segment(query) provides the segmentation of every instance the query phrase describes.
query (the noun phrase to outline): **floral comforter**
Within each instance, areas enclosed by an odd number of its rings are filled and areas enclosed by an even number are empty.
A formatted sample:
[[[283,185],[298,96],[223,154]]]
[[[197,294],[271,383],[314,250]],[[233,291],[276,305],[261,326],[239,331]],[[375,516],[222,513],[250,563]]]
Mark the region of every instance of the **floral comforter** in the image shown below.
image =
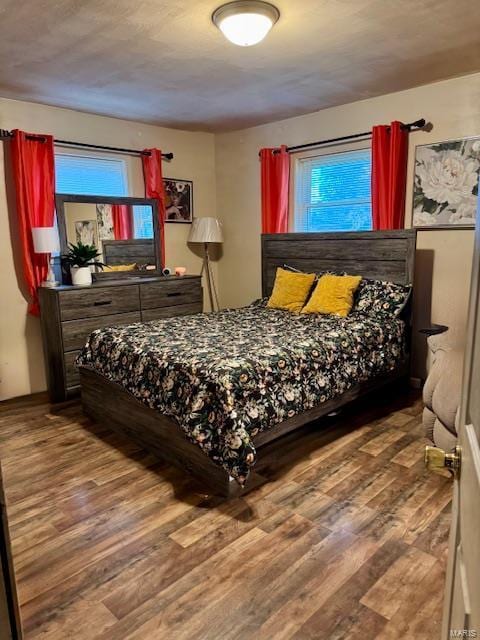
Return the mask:
[[[265,301],[258,301],[247,307],[210,314],[199,314],[96,330],[90,336],[77,362],[87,366],[120,385],[147,406],[175,419],[184,431],[188,439],[199,446],[212,461],[221,466],[242,485],[245,481],[257,455],[252,440],[256,434],[343,392],[356,383],[393,369],[404,356],[404,322],[396,318],[377,318],[354,313],[345,318],[313,314],[294,314],[287,311],[265,308]]]

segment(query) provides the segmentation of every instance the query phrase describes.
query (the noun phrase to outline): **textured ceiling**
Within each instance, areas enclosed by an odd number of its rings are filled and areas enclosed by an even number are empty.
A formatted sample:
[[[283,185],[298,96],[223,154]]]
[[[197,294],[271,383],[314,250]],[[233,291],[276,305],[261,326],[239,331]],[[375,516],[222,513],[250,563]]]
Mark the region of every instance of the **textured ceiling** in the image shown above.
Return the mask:
[[[221,131],[247,127],[480,70],[480,13],[478,0],[276,0],[282,17],[264,42],[250,49],[232,46],[212,24],[209,16],[220,2],[201,0],[0,0],[0,95],[191,130]]]

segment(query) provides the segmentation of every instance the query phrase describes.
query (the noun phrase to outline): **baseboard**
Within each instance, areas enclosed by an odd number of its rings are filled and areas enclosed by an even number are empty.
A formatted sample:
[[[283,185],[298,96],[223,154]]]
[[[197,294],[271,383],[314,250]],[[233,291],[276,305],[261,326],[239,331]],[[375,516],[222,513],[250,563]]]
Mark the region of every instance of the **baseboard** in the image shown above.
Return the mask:
[[[2,408],[7,408],[13,405],[19,406],[30,404],[41,404],[49,402],[48,394],[47,390],[30,394],[5,398],[1,397],[0,402]]]

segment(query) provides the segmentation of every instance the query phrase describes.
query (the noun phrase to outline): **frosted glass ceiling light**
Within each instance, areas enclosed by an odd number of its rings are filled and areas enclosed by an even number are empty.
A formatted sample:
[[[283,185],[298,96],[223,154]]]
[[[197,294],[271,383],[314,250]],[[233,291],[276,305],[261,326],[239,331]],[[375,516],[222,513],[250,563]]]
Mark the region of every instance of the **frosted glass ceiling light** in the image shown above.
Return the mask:
[[[262,41],[279,18],[280,14],[277,8],[269,3],[258,0],[237,0],[223,5],[216,9],[212,16],[213,22],[222,32],[228,40],[237,45],[242,46],[252,46]]]

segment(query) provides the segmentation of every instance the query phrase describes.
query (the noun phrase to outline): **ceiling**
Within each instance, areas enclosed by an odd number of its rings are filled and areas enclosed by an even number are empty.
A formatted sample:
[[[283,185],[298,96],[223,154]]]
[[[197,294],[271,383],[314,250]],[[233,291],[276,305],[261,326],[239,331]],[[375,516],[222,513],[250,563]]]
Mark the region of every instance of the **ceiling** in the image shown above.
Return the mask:
[[[0,95],[189,130],[224,131],[256,125],[480,70],[480,13],[477,0],[273,0],[282,13],[279,21],[262,44],[245,49],[229,43],[210,21],[211,12],[222,2],[209,0],[2,0],[0,4]]]

